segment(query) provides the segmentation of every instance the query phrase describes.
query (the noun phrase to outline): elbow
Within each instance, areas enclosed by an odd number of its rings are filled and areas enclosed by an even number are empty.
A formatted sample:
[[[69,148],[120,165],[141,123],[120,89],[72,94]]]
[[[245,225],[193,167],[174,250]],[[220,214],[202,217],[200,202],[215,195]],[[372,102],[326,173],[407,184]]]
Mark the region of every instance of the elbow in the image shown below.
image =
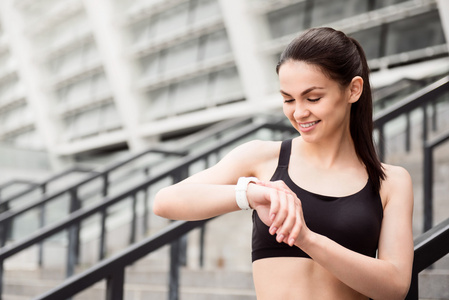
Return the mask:
[[[158,216],[166,218],[168,217],[167,215],[167,211],[164,199],[165,199],[164,194],[164,189],[162,189],[156,193],[155,198],[153,204],[153,213]]]
[[[410,287],[410,280],[407,281],[405,280],[404,279],[398,287],[398,298],[396,299],[401,299],[401,300],[405,299],[409,291]]]
[[[403,280],[397,280],[395,284],[393,289],[391,290],[390,291],[389,295],[385,295],[378,299],[391,299],[404,300],[406,297],[408,293],[410,286],[410,280],[405,280],[401,279]]]

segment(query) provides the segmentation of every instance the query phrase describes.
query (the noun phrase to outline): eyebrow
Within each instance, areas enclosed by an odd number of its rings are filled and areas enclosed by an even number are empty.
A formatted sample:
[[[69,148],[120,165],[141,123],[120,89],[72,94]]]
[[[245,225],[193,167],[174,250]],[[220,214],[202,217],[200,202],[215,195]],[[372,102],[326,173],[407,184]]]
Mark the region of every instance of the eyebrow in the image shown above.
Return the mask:
[[[316,89],[324,89],[324,87],[321,87],[313,86],[307,89],[300,93],[302,94],[299,95],[303,96],[312,91]],[[281,93],[287,96],[292,97],[293,97],[293,96],[281,90],[280,89],[280,93]]]

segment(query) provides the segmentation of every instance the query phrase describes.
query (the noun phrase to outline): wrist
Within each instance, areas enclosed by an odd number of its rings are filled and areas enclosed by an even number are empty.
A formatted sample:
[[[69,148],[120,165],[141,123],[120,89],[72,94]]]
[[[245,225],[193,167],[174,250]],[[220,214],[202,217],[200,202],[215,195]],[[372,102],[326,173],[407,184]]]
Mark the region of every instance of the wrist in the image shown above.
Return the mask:
[[[298,237],[295,243],[296,246],[300,248],[305,252],[307,253],[317,245],[319,241],[319,235],[312,231],[308,229],[303,234]]]
[[[237,184],[235,187],[235,192],[236,202],[240,209],[245,210],[252,209],[252,208],[248,200],[247,193],[248,186],[250,183],[254,183],[258,181],[258,179],[254,177],[240,177],[238,180]]]

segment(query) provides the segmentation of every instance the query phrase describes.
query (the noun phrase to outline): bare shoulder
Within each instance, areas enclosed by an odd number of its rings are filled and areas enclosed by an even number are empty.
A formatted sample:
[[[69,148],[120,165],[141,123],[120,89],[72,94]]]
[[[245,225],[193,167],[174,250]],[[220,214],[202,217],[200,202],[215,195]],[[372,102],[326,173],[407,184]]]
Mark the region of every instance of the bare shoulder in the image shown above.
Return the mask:
[[[227,155],[230,159],[234,159],[239,161],[245,165],[251,165],[256,166],[265,162],[276,158],[276,160],[279,155],[280,147],[281,142],[274,141],[253,140],[240,145],[233,150]]]
[[[404,199],[401,201],[413,201],[413,191],[412,181],[411,177],[409,173],[405,168],[398,166],[383,164],[384,169],[386,177],[382,184],[381,189],[381,193],[382,197],[386,199],[387,203],[394,199]]]

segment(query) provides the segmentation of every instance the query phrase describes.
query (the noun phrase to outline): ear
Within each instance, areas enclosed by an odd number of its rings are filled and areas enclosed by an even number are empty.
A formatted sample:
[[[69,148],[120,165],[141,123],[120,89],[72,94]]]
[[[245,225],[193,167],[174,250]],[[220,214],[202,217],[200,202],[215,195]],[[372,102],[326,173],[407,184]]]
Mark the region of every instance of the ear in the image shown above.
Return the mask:
[[[359,76],[355,76],[349,85],[349,103],[354,103],[358,101],[363,91],[363,79]]]

